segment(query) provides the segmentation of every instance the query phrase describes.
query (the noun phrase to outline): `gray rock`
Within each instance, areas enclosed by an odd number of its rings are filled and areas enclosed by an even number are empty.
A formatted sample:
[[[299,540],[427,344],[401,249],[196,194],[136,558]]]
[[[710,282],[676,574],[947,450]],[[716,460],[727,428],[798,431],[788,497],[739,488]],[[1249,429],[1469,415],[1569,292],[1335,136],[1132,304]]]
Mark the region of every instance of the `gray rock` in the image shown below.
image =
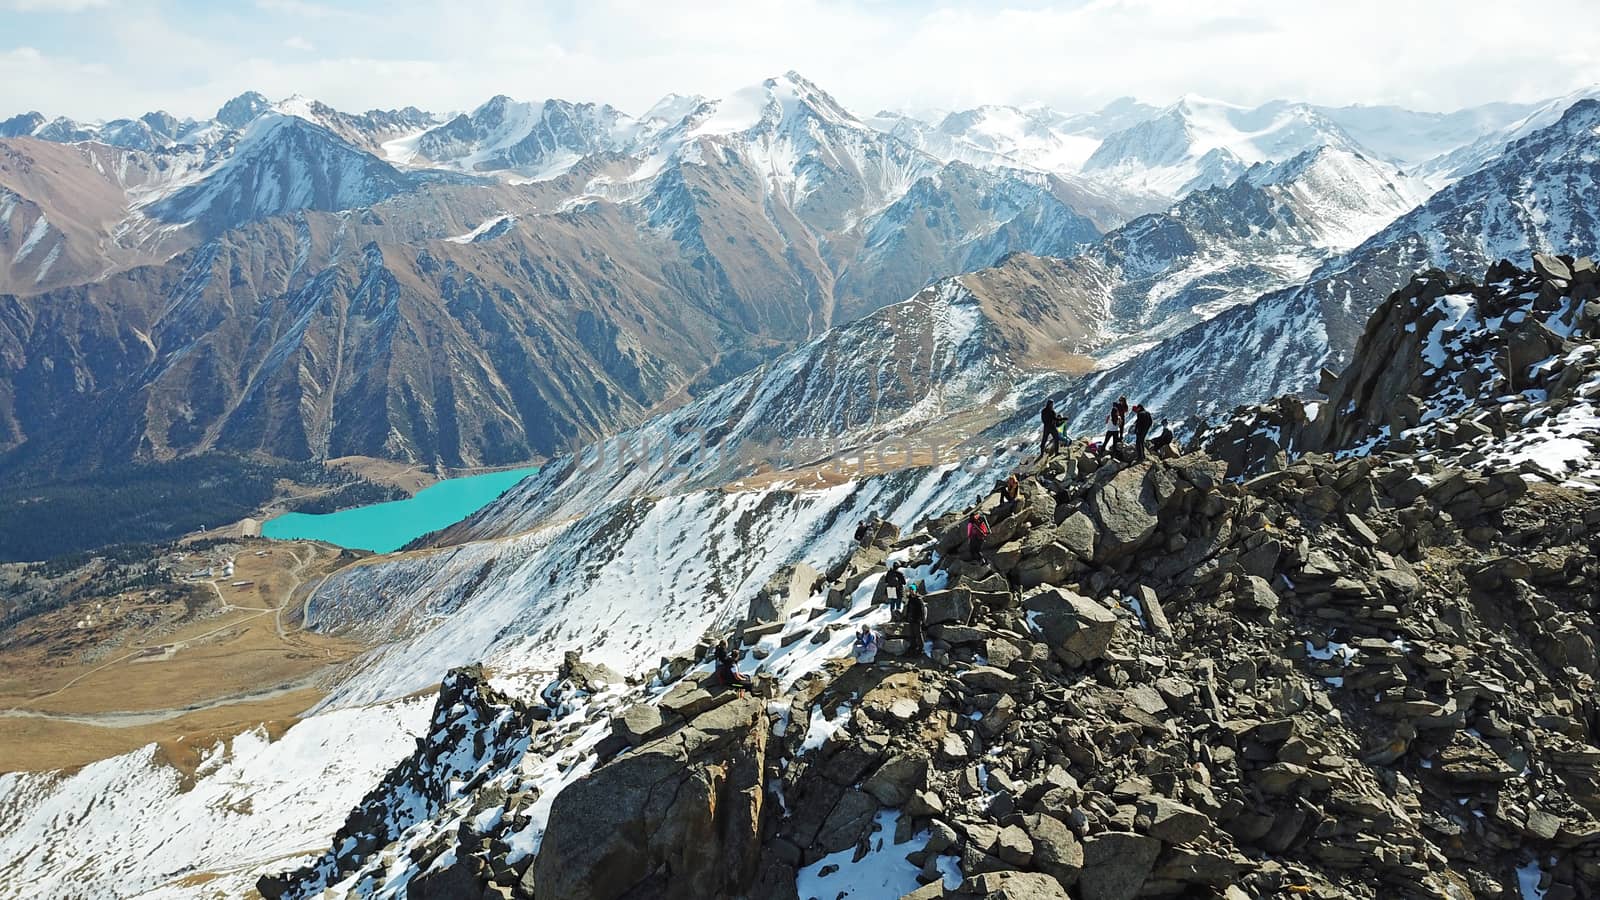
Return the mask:
[[[1211,831],[1211,823],[1208,817],[1191,807],[1165,797],[1148,797],[1140,802],[1135,826],[1142,826],[1147,833],[1167,844],[1185,844]]]
[[[1279,599],[1272,587],[1266,580],[1258,576],[1251,575],[1246,577],[1245,584],[1238,598],[1239,606],[1246,611],[1269,612],[1277,609]]]
[[[1084,858],[1083,848],[1066,823],[1050,815],[1036,814],[1023,817],[1023,824],[1032,841],[1034,850],[1033,865],[1056,879],[1063,887],[1068,888],[1077,883],[1083,866]]]
[[[1086,561],[1092,559],[1098,535],[1094,521],[1082,512],[1078,511],[1068,516],[1055,530],[1057,540],[1079,558]]]
[[[673,720],[664,716],[660,707],[652,704],[635,704],[612,716],[612,729],[614,733],[624,738],[630,746],[637,747],[658,736],[670,728]]]
[[[1009,825],[1002,829],[999,836],[997,854],[1002,860],[1012,865],[1023,867],[1028,866],[1033,859],[1034,845],[1026,831],[1017,825]]]
[[[946,590],[930,592],[924,599],[927,617],[924,623],[929,626],[946,623],[954,623],[963,624],[970,620],[972,612],[970,592],[962,588],[955,588]]]
[[[670,735],[616,759],[570,785],[556,795],[540,850],[524,881],[524,890],[552,900],[584,900],[598,896],[647,895],[668,898],[691,898],[742,892],[756,876],[761,846],[758,826],[767,794],[762,785],[768,729],[764,701],[746,696],[705,714]],[[671,878],[658,881],[670,860]]]
[[[1044,633],[1045,641],[1062,661],[1072,666],[1082,666],[1103,656],[1118,628],[1115,614],[1098,603],[1068,590],[1052,588],[1036,593],[1025,601],[1025,607],[1036,614],[1033,619]]]
[[[1153,870],[1155,861],[1161,850],[1161,841],[1150,836],[1121,832],[1103,832],[1087,837],[1083,843],[1084,863],[1078,884],[1083,900],[1134,900]]]
[[[886,806],[899,807],[905,804],[917,789],[923,788],[926,780],[928,761],[924,756],[900,754],[889,759],[862,783],[862,789]]]
[[[1090,501],[1090,512],[1099,526],[1094,561],[1101,563],[1114,562],[1136,551],[1159,527],[1158,505],[1152,480],[1146,476],[1152,470],[1144,466],[1133,466],[1119,472],[1099,488]]]

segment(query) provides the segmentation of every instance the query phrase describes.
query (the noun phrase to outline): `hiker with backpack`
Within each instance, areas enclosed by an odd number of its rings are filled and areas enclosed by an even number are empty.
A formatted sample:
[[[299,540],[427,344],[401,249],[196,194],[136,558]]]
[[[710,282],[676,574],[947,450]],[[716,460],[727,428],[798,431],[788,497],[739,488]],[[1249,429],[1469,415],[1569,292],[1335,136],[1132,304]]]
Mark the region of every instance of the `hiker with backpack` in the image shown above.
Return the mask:
[[[1136,461],[1143,462],[1146,457],[1146,442],[1148,434],[1153,423],[1153,415],[1141,404],[1137,404],[1133,406],[1134,415],[1135,457]]]
[[[900,562],[893,562],[884,577],[886,599],[892,616],[898,618],[902,607],[903,597],[906,587],[906,577],[900,566]]]
[[[1059,429],[1062,421],[1054,406],[1053,400],[1047,399],[1040,413],[1041,418],[1042,430],[1039,456],[1041,460],[1045,457],[1047,453],[1059,452],[1061,439]]]

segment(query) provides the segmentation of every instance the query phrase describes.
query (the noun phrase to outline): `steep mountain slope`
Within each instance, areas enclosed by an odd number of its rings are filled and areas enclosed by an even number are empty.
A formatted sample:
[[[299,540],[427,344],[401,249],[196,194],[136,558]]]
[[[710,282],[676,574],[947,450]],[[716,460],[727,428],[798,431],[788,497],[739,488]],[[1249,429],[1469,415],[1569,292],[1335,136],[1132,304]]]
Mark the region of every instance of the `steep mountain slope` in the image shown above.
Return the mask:
[[[657,885],[664,896],[713,876],[755,896],[906,893],[954,899],[963,880],[1056,899],[1134,885],[1151,896],[1188,896],[1232,886],[1268,896],[1301,885],[1331,897],[1500,895],[1524,884],[1581,897],[1596,872],[1600,770],[1591,698],[1600,634],[1594,621],[1596,493],[1560,484],[1571,471],[1476,460],[1488,475],[1442,463],[1426,440],[1368,457],[1371,408],[1327,408],[1342,460],[1315,454],[1241,484],[1225,478],[1226,461],[1203,453],[1143,463],[1097,461],[1076,448],[1043,465],[1021,464],[1022,503],[1001,515],[994,481],[1014,466],[912,468],[822,488],[668,492],[509,539],[482,541],[354,568],[312,606],[325,628],[400,628],[432,636],[349,672],[336,700],[270,745],[247,735],[209,757],[186,790],[141,752],[63,777],[0,775],[0,874],[53,893],[239,895],[255,883],[266,897],[458,895],[613,897],[607,886]],[[1519,355],[1520,405],[1498,419],[1511,446],[1574,406],[1600,403],[1591,282],[1544,264],[1537,283],[1513,269],[1488,289],[1432,290],[1425,279],[1383,305],[1339,391],[1426,374],[1444,400],[1494,351],[1474,336],[1539,321],[1557,334],[1560,362]],[[878,598],[890,558],[930,588],[923,661]],[[737,696],[710,679],[702,631],[718,622],[765,696]],[[983,562],[961,559],[959,522],[969,508],[988,509],[995,524]],[[1493,414],[1505,396],[1487,380],[1476,402],[1450,404],[1434,431]],[[860,624],[886,637],[875,667],[842,660]],[[152,845],[153,822],[196,815],[206,830]],[[893,521],[864,548],[849,533],[869,509]],[[829,570],[821,594],[785,565],[795,559]],[[440,677],[439,695],[361,707]],[[499,669],[438,673],[487,647]],[[69,861],[44,849],[65,844],[97,850]],[[642,797],[695,798],[641,809]],[[666,883],[651,861],[677,860]],[[241,802],[251,788],[275,802]]]
[[[193,244],[191,236],[129,220],[127,209],[136,197],[171,180],[174,170],[148,155],[92,143],[69,145],[27,138],[0,141],[0,292],[32,293],[64,285],[96,280],[109,273],[137,263],[157,260]]]
[[[1129,358],[1200,321],[1274,290],[1299,283],[1322,261],[1356,244],[1415,206],[1422,193],[1415,182],[1387,165],[1346,150],[1320,146],[1278,164],[1257,164],[1230,185],[1193,192],[1163,212],[1141,217],[1108,234],[1069,264],[1079,275],[1077,288],[1091,293],[1094,303],[1110,313],[1093,353],[1105,365]]]
[[[1492,261],[1537,250],[1557,254],[1600,244],[1600,223],[1588,194],[1600,171],[1600,100],[1575,103],[1560,121],[1511,145],[1500,159],[1451,185],[1353,250],[1321,264],[1304,285],[1271,293],[1193,328],[1136,357],[1067,388],[1074,427],[1084,433],[1095,431],[1113,399],[1122,394],[1144,401],[1175,420],[1219,415],[1249,398],[1307,391],[1317,384],[1319,368],[1345,363],[1371,309],[1388,293],[1403,285],[1412,273],[1436,267],[1470,271],[1484,268]]]
[[[982,106],[954,112],[926,121],[910,114],[882,111],[867,121],[874,127],[889,133],[945,161],[959,161],[980,167],[1011,166],[1062,174],[1077,173],[1105,136],[1155,117],[1161,110],[1129,98],[1121,98],[1092,113],[1066,114],[1044,107]]]
[[[632,120],[610,106],[554,100],[522,104],[500,94],[474,110],[427,131],[408,144],[413,155],[405,161],[442,164],[467,172],[506,170],[535,178],[568,170],[580,158],[603,152],[620,152],[626,149]]]
[[[369,154],[350,146],[331,131],[297,116],[266,114],[254,120],[240,136],[230,155],[215,165],[197,173],[194,182],[169,193],[143,210],[147,215],[163,221],[193,226],[201,237],[211,237],[249,223],[301,210],[333,211],[367,207],[414,188],[418,181]]]
[[[1108,136],[1083,165],[1083,173],[1127,186],[1177,196],[1208,187],[1231,183],[1252,164],[1285,160],[1321,145],[1361,153],[1360,145],[1331,120],[1307,104],[1277,101],[1252,109],[1188,95],[1154,117]]]

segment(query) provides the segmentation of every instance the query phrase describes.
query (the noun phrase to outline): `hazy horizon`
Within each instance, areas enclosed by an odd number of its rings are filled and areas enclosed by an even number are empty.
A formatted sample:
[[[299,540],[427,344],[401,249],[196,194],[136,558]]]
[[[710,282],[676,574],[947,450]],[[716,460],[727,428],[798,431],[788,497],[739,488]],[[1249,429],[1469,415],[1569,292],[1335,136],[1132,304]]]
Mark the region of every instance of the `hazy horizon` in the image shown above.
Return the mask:
[[[999,9],[966,0],[934,3],[876,0],[852,4],[812,0],[649,4],[627,0],[529,5],[502,0],[319,3],[302,0],[254,0],[214,8],[197,0],[0,0],[0,118],[29,111],[84,120],[130,117],[161,108],[181,117],[208,118],[227,99],[252,89],[276,100],[298,93],[350,111],[413,105],[438,113],[473,109],[493,95],[603,102],[637,115],[668,92],[716,96],[792,69],[811,79],[859,116],[885,109],[954,110],[992,103],[1088,112],[1126,95],[1160,106],[1192,93],[1251,107],[1278,98],[1328,105],[1392,105],[1445,113],[1493,102],[1535,102],[1591,85],[1600,66],[1600,26],[1579,0],[1544,3],[1538,21],[1560,24],[1560,46],[1506,37],[1528,29],[1527,13],[1494,2],[1426,0],[1404,5],[1358,0],[1331,10],[1320,4],[1237,0],[1199,5],[1174,0],[1081,0],[1057,4],[1013,0]]]

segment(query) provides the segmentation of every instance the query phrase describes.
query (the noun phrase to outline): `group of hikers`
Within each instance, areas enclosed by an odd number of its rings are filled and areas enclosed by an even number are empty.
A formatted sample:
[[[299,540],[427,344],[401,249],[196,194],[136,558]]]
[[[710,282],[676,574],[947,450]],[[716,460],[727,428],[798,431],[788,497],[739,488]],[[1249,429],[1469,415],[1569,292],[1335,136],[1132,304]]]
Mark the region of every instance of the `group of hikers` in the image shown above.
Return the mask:
[[[1089,440],[1088,449],[1099,459],[1107,455],[1126,460],[1127,432],[1132,429],[1133,462],[1144,462],[1148,453],[1165,454],[1175,439],[1169,422],[1163,419],[1160,429],[1152,437],[1153,415],[1143,404],[1130,404],[1126,396],[1119,397],[1106,417],[1107,430],[1102,438]],[[892,621],[899,622],[911,656],[924,657],[926,609],[923,584],[910,582],[899,561],[892,562],[883,577],[882,585]],[[990,533],[990,522],[980,509],[974,507],[963,524],[965,558],[970,561],[982,561],[982,548]],[[1055,408],[1053,400],[1046,400],[1040,414],[1042,427],[1040,459],[1052,453],[1059,453],[1065,436],[1060,431],[1067,423]],[[754,685],[750,676],[737,671],[737,655],[724,639],[714,649],[716,673],[726,685],[743,690]],[[852,643],[852,656],[858,664],[874,663],[883,639],[869,624],[859,625]],[[1011,515],[1020,506],[1020,484],[1014,472],[999,486],[1001,503],[993,509],[997,522]],[[877,530],[869,520],[862,520],[855,529],[854,541],[863,547],[875,539]]]
[[[884,597],[893,621],[900,622],[903,637],[907,643],[907,654],[916,657],[924,656],[925,649],[925,636],[926,607],[923,597],[925,590],[923,583],[909,581],[899,561],[891,563],[883,578]],[[870,664],[875,662],[882,638],[868,624],[861,624],[858,629],[852,647],[852,654],[857,664]]]
[[[1162,420],[1160,431],[1152,437],[1151,432],[1154,421],[1152,413],[1142,404],[1129,404],[1127,396],[1121,396],[1113,404],[1106,418],[1107,429],[1100,440],[1090,440],[1089,449],[1098,459],[1108,455],[1120,457],[1120,450],[1126,448],[1126,435],[1131,426],[1134,442],[1134,462],[1143,462],[1149,450],[1161,454],[1173,443],[1174,435],[1168,420]],[[1040,459],[1051,453],[1059,452],[1064,438],[1061,431],[1067,422],[1055,408],[1053,399],[1047,399],[1040,413],[1042,429],[1040,445]]]

